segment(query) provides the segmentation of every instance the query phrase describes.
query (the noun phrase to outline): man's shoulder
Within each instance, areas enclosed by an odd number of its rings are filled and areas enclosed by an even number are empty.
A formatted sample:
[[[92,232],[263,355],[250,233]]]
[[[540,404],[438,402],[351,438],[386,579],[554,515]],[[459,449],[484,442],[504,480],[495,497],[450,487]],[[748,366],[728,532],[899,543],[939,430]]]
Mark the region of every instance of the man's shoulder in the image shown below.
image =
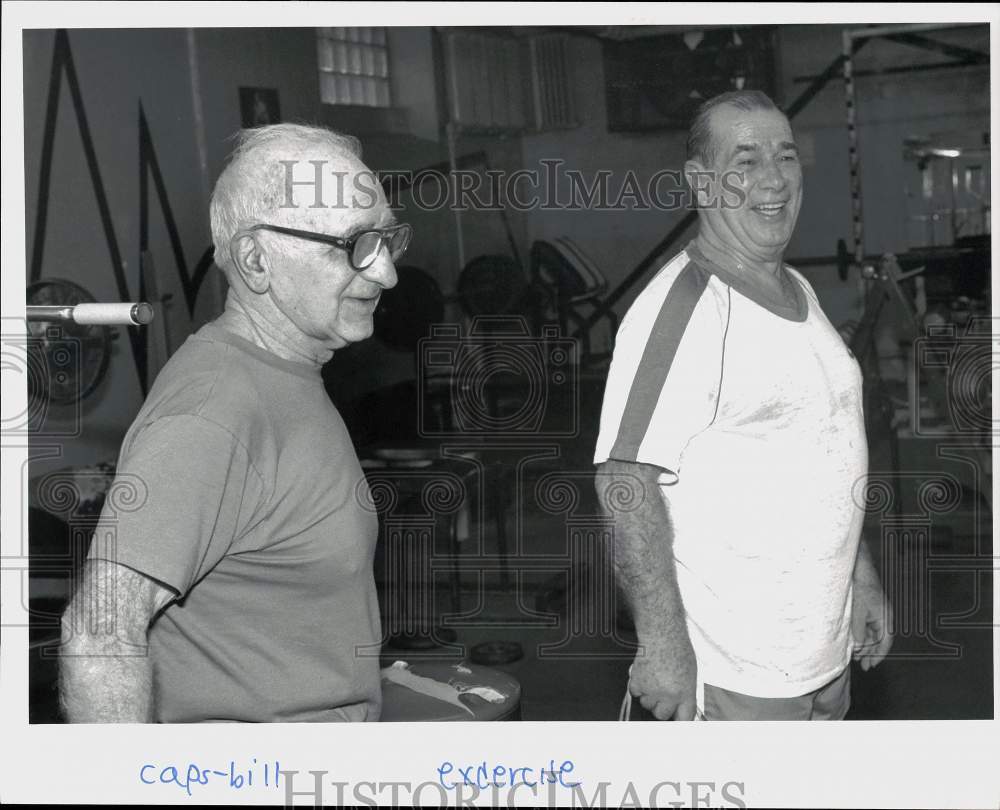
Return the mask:
[[[638,327],[643,324],[650,328],[666,307],[691,316],[696,309],[718,311],[725,307],[726,302],[712,282],[712,275],[693,262],[686,249],[679,252],[663,265],[631,304],[622,321],[623,327]]]
[[[664,294],[674,284],[684,271],[693,264],[692,259],[686,247],[678,252],[663,265],[646,285],[640,293],[639,298]]]
[[[164,366],[158,375],[136,422],[150,421],[167,416],[200,416],[214,422],[237,425],[255,418],[260,414],[259,377],[249,365],[244,355],[223,341],[216,339],[211,331],[203,328],[190,336]]]

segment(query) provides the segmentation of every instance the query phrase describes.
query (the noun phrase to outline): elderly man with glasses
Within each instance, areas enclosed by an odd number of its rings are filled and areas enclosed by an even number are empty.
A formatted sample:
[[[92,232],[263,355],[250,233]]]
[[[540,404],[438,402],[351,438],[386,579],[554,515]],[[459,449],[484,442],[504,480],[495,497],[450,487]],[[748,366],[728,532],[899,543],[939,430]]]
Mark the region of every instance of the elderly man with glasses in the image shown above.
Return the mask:
[[[337,349],[371,336],[379,295],[396,284],[395,264],[409,244],[410,227],[397,224],[374,175],[361,162],[358,141],[325,129],[285,124],[244,131],[212,194],[211,215],[216,261],[230,284],[223,314],[188,339],[162,370],[122,444],[117,473],[139,487],[139,501],[129,512],[105,507],[80,583],[64,617],[61,695],[70,722],[265,722],[378,720],[381,704],[379,670],[380,621],[372,565],[377,526],[361,469],[344,424],[325,392],[319,370]],[[316,182],[302,182],[302,166]]]

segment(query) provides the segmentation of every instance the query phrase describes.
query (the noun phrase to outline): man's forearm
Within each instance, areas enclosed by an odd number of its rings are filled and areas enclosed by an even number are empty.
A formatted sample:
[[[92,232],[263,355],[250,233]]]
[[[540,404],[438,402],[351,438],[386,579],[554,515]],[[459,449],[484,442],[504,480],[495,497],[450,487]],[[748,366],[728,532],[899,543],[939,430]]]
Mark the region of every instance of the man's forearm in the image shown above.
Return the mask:
[[[678,588],[672,549],[673,533],[667,510],[656,484],[646,481],[638,509],[630,511],[617,511],[602,497],[605,512],[614,522],[614,544],[611,552],[617,582],[630,607],[640,642],[645,646],[666,651],[689,645],[683,605]],[[631,486],[641,486],[640,480],[633,479]]]
[[[617,581],[630,606],[640,643],[653,650],[671,651],[690,644],[686,628],[683,605],[678,588],[672,552],[672,531],[665,510],[644,510],[619,516],[615,523],[614,563]]]
[[[60,661],[60,696],[66,718],[69,723],[145,723],[152,721],[152,668],[147,652],[127,645],[110,645],[86,638],[81,638],[64,645]]]
[[[645,464],[609,461],[599,467],[596,484],[599,498],[605,514],[614,524],[614,539],[609,551],[617,581],[631,608],[640,647],[629,673],[629,693],[639,698],[640,704],[658,720],[693,720],[697,715],[697,662],[687,631],[685,613],[678,586],[673,553],[673,533],[668,510],[658,483],[659,469]]]
[[[147,642],[148,625],[155,606],[152,582],[129,569],[100,560],[87,560],[79,584],[62,619],[62,644],[60,660],[60,697],[67,720],[72,723],[121,722],[149,722],[152,718],[152,669]]]

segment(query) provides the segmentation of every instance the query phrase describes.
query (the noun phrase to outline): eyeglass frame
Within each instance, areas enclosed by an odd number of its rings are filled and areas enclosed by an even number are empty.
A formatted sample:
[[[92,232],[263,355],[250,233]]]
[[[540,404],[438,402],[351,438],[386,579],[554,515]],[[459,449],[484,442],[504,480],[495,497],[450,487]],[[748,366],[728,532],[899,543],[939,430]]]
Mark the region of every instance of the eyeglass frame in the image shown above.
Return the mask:
[[[231,241],[252,231],[266,230],[307,240],[333,246],[343,250],[347,253],[350,266],[355,272],[360,273],[370,268],[374,263],[382,249],[386,247],[394,234],[405,229],[409,234],[404,245],[403,254],[408,249],[412,236],[413,229],[409,223],[401,223],[381,229],[375,228],[366,229],[349,238],[338,237],[333,235],[264,223],[259,223],[240,230],[232,236]],[[369,233],[378,233],[380,238],[380,244],[371,262],[363,267],[356,266],[353,255],[354,246],[360,238]]]

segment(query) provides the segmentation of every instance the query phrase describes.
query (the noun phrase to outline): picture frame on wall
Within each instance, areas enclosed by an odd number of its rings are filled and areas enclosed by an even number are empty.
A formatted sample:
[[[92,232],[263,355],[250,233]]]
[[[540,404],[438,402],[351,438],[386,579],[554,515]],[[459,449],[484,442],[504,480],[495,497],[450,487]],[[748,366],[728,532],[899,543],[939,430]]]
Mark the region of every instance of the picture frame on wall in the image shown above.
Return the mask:
[[[263,126],[280,122],[281,118],[278,92],[276,88],[246,87],[239,87],[242,127],[251,128]]]
[[[686,131],[694,112],[702,102],[722,92],[745,89],[761,90],[778,101],[775,49],[775,26],[757,26],[721,27],[603,42],[603,56],[609,132]]]

